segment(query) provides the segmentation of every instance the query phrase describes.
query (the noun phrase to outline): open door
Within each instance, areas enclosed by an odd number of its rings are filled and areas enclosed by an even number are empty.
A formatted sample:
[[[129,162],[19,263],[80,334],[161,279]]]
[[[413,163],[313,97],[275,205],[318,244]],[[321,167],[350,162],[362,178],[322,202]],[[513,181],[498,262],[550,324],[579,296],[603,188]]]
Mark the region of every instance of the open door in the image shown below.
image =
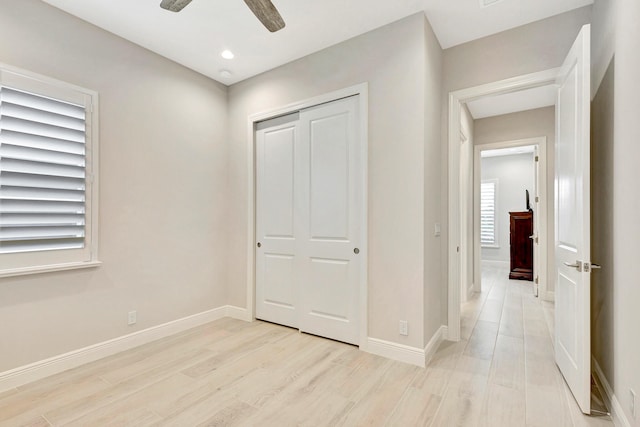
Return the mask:
[[[533,199],[530,204],[533,205],[533,232],[530,237],[533,242],[533,268],[534,282],[533,286],[534,294],[537,298],[539,295],[540,269],[540,241],[539,237],[540,217],[540,193],[539,189],[540,185],[539,148],[536,144],[534,147],[534,164]]]
[[[590,414],[590,283],[591,263],[590,254],[590,25],[584,25],[564,62],[557,80],[558,94],[556,107],[555,186],[555,257],[556,261],[555,274],[556,289],[555,316],[555,356],[557,364],[582,411]]]

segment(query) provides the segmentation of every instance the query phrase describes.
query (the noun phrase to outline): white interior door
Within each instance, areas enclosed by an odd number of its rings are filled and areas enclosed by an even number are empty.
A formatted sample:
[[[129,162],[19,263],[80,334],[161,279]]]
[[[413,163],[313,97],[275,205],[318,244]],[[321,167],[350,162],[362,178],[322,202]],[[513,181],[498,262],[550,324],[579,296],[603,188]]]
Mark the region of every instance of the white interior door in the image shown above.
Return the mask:
[[[260,124],[256,132],[256,233],[257,237],[256,260],[256,318],[298,328],[302,331],[357,345],[359,338],[359,276],[361,255],[359,245],[361,211],[364,199],[359,183],[362,176],[359,130],[358,97],[351,97],[303,110],[289,117],[279,118]]]
[[[358,183],[361,175],[360,148],[358,133],[358,97],[352,97],[300,111],[301,137],[300,152],[308,167],[308,172],[301,177],[305,191],[300,208],[301,217],[304,222],[300,245],[300,253],[304,278],[300,283],[301,300],[300,309],[300,330],[357,345],[359,328],[358,292],[360,251],[359,245],[361,196]]]
[[[299,190],[300,167],[296,145],[299,133],[298,113],[282,119],[261,124],[256,133],[256,233],[258,239],[256,253],[256,317],[276,323],[294,327],[298,327],[298,294],[297,277],[299,266],[298,244],[300,232],[300,225],[296,218],[296,194]]]
[[[555,244],[556,272],[555,335],[555,347],[556,361],[583,413],[590,413],[590,217],[590,25],[585,25],[582,29],[563,64],[558,81],[559,86],[556,109],[556,119],[555,218],[556,229]]]
[[[539,297],[540,265],[540,242],[539,238],[540,216],[540,193],[539,189],[540,187],[539,148],[536,144],[534,147],[534,179],[532,200],[529,200],[533,210],[533,233],[531,237],[533,244],[533,268],[534,282],[533,287],[535,296]]]

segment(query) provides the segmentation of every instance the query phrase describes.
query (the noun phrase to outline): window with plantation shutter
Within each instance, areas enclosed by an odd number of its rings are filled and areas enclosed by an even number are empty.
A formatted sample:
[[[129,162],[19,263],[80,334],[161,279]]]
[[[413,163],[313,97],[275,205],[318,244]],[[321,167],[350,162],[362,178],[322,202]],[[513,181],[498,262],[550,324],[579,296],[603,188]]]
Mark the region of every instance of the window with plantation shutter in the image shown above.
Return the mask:
[[[481,181],[480,200],[480,229],[481,245],[486,246],[497,246],[496,204],[497,196],[497,180]]]
[[[92,104],[96,95],[88,91],[39,76],[35,77],[10,70],[0,69],[0,266],[0,274],[21,274],[33,271],[64,269],[96,262],[94,217],[96,205],[94,198],[95,166],[97,162],[92,122],[93,117]]]

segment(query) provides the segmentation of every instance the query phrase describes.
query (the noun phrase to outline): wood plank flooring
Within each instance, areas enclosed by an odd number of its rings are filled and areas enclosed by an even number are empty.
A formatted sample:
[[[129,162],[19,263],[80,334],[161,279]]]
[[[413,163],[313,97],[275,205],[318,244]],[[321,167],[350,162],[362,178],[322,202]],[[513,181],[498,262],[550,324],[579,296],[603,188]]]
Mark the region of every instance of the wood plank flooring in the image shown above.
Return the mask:
[[[225,319],[0,394],[0,426],[365,426],[559,426],[613,426],[608,419],[582,416],[554,363],[550,330],[553,306],[533,298],[530,282],[508,281],[506,271],[488,268],[483,271],[483,291],[462,307],[462,342],[443,342],[429,367],[423,369],[368,354],[348,345],[303,334],[291,329],[258,321],[251,323]]]

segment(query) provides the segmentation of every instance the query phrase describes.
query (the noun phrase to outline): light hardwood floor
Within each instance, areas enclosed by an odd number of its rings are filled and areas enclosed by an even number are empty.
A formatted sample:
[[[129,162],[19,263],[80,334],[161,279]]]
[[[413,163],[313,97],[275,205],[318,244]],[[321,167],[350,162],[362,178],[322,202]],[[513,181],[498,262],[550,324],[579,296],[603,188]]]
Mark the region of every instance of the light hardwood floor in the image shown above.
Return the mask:
[[[554,363],[550,330],[552,305],[542,303],[532,296],[530,282],[507,281],[505,271],[486,269],[483,273],[484,291],[463,306],[462,330],[463,340],[457,343],[443,343],[428,368],[423,369],[368,354],[348,345],[300,333],[291,329],[262,322],[247,323],[226,319],[0,394],[0,426],[229,426],[350,426],[373,425],[406,426],[613,426],[607,419],[586,417],[581,414]]]

